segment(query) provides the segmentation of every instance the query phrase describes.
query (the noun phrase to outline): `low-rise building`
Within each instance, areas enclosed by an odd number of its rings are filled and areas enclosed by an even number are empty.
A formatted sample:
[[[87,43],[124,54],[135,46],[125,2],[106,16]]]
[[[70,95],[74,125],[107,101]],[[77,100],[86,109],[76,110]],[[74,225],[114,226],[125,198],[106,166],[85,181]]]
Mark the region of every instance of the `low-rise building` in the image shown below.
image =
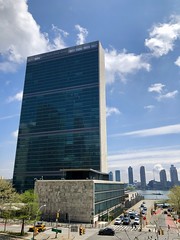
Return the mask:
[[[112,212],[121,208],[124,202],[124,183],[100,180],[86,179],[88,180],[36,180],[35,185],[35,191],[38,195],[40,205],[46,204],[46,206],[43,210],[43,219],[49,221],[54,220],[58,217],[58,221],[73,222],[94,223],[99,220],[104,216],[110,216]]]

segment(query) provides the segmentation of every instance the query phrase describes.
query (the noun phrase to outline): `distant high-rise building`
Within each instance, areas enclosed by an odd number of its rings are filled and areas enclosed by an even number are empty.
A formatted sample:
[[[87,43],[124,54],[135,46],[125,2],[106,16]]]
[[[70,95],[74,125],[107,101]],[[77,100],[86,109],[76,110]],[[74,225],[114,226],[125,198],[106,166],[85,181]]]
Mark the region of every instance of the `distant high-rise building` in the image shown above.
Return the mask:
[[[115,170],[115,180],[117,181],[121,181],[120,172],[120,170]]]
[[[113,181],[113,172],[111,170],[109,173],[109,181]]]
[[[134,180],[133,182],[133,170],[131,166],[129,166],[128,170],[128,174],[129,184],[133,184]]]
[[[146,167],[142,166],[140,168],[140,175],[141,189],[146,189],[146,181],[145,168]]]
[[[178,185],[178,176],[176,167],[173,166],[175,165],[171,165],[170,170],[170,177],[172,186],[177,185]]]
[[[160,182],[163,190],[166,189],[167,189],[167,178],[165,169],[162,169],[160,172]]]

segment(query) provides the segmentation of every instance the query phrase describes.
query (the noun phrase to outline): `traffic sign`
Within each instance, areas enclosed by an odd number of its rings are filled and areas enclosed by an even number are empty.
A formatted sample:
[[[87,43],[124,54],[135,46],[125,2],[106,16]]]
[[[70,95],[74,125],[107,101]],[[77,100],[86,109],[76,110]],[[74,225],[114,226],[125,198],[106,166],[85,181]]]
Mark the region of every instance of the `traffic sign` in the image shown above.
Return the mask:
[[[62,233],[62,229],[52,228],[52,231],[58,233]]]

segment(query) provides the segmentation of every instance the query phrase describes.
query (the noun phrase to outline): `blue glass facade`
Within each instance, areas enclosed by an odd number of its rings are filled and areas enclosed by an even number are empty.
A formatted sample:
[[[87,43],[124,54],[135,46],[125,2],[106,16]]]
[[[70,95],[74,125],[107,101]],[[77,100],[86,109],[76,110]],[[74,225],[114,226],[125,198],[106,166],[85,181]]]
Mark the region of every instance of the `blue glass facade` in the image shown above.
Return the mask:
[[[101,112],[106,110],[104,105],[101,109],[101,94],[105,89],[100,89],[100,77],[101,73],[100,64],[100,45],[98,41],[91,43],[39,55],[28,58],[26,72],[18,139],[14,171],[13,184],[19,192],[34,187],[34,178],[55,179],[60,179],[60,169],[94,169],[98,171],[102,171],[102,162],[107,160],[102,158],[101,140],[102,136],[101,122],[102,120]]]

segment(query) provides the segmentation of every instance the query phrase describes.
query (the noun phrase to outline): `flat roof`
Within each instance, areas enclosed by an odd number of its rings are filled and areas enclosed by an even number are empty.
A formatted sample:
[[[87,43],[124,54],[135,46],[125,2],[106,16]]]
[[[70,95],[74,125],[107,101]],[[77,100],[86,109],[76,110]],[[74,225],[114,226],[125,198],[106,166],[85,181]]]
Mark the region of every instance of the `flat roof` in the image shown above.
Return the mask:
[[[75,53],[95,48],[99,48],[98,47],[100,43],[99,41],[95,41],[93,42],[87,43],[71,47],[66,48],[53,51],[40,54],[31,56],[30,55],[27,59],[28,64],[29,62],[33,62],[44,59],[43,60],[47,58],[47,59],[52,56],[53,57],[67,55],[73,53]]]

